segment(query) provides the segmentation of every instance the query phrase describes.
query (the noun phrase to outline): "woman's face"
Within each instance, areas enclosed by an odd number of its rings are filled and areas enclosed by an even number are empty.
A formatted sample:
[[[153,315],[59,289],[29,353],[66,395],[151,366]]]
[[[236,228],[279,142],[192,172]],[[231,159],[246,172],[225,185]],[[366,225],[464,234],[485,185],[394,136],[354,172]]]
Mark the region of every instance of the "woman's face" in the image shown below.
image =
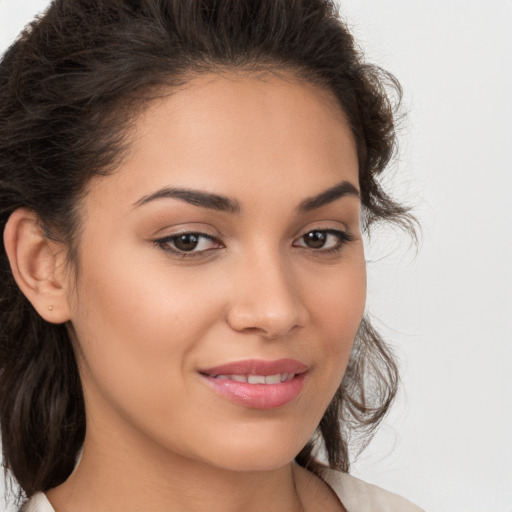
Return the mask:
[[[187,459],[233,470],[256,470],[276,468],[292,460],[314,431],[342,379],[365,303],[365,263],[359,223],[358,168],[355,144],[339,107],[329,94],[313,86],[273,77],[207,75],[196,79],[174,94],[155,101],[136,123],[126,159],[114,174],[93,180],[83,203],[83,227],[79,244],[78,271],[69,288],[68,296],[87,408],[87,442],[112,451],[153,450],[159,457]]]

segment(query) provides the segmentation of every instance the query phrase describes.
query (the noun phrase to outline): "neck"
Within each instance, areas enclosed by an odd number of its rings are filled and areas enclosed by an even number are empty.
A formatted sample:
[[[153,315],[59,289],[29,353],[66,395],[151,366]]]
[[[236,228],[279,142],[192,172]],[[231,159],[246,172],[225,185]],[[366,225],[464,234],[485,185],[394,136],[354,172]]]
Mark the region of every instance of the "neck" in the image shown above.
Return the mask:
[[[212,466],[201,461],[191,460],[166,450],[152,442],[143,442],[139,439],[126,442],[126,436],[110,436],[109,442],[99,442],[93,435],[87,435],[81,460],[77,468],[65,483],[47,493],[49,499],[56,511],[63,510],[71,512],[138,512],[145,509],[154,512],[167,512],[179,510],[185,512],[222,512],[299,511],[304,510],[300,494],[297,490],[297,466],[291,462],[279,468],[265,471],[233,471]]]

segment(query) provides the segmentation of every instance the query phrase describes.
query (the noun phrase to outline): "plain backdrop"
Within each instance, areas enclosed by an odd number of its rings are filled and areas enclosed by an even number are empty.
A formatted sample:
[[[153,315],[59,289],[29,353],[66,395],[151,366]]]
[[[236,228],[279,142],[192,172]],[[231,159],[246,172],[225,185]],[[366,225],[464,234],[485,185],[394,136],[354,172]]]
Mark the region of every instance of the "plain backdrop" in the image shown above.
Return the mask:
[[[403,234],[384,231],[377,232],[368,247],[369,288],[368,309],[401,358],[402,388],[396,405],[371,444],[354,465],[354,474],[405,496],[431,512],[512,512],[512,503],[512,189],[512,0],[341,0],[340,7],[367,58],[394,73],[403,85],[406,117],[402,122],[400,156],[393,166],[389,186],[396,196],[414,206],[423,230],[418,252]],[[28,20],[47,5],[47,0],[0,0],[0,53],[7,47]]]

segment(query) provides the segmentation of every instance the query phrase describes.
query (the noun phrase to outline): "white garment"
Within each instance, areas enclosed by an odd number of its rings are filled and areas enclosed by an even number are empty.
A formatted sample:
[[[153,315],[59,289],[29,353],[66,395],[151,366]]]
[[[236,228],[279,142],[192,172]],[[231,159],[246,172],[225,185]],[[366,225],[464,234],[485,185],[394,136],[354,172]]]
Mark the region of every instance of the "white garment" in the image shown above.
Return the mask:
[[[348,474],[332,470],[324,470],[322,476],[325,482],[333,489],[348,512],[424,512],[424,511],[404,498],[373,485],[358,479]],[[33,496],[25,505],[20,512],[56,512],[42,492]]]
[[[398,495],[385,490],[377,486],[365,482],[348,474],[333,470],[324,470],[322,473],[323,480],[333,489],[348,512],[424,512],[423,510],[406,499]]]

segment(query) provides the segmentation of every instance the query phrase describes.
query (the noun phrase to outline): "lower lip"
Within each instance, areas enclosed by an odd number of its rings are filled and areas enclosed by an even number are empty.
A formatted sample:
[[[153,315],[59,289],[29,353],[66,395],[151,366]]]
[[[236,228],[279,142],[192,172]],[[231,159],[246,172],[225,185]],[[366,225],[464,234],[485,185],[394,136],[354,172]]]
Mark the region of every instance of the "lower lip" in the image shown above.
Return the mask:
[[[303,388],[307,372],[295,375],[292,380],[279,383],[280,384],[252,384],[230,380],[218,379],[204,375],[203,376],[207,383],[217,392],[229,400],[235,403],[249,408],[260,409],[275,409],[283,406],[294,400],[301,392]]]

